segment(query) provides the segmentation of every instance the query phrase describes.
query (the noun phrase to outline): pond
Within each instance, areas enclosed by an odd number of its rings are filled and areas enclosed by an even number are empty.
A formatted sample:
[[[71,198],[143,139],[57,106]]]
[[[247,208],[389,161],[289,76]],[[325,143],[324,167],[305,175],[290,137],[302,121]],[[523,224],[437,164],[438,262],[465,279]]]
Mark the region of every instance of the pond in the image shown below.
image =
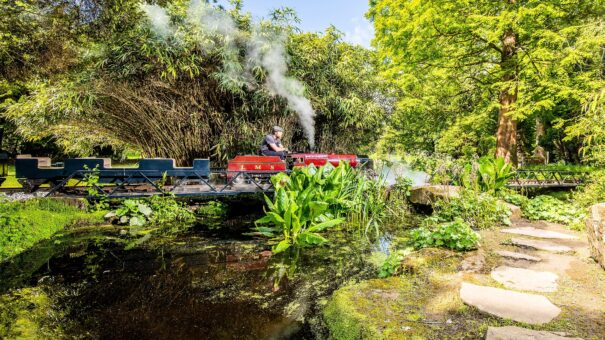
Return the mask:
[[[49,298],[53,317],[43,321],[47,328],[61,330],[54,336],[94,338],[170,338],[255,339],[322,338],[327,336],[321,317],[322,308],[332,292],[344,283],[375,276],[376,268],[367,261],[374,251],[387,251],[391,237],[383,236],[372,242],[363,237],[344,233],[328,235],[331,242],[328,246],[302,249],[272,256],[266,240],[245,236],[262,210],[257,207],[246,209],[237,203],[230,205],[230,213],[219,220],[206,221],[179,233],[154,238],[138,246],[125,245],[118,227],[113,226],[78,229],[60,234],[0,266],[0,292],[6,297],[25,287],[36,287]]]

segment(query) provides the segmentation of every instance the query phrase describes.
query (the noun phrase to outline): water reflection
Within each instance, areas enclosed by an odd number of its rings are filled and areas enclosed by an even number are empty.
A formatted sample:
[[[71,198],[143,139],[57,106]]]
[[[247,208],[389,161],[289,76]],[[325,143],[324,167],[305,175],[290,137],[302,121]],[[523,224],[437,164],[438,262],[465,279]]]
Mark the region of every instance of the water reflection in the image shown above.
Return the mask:
[[[332,235],[333,243],[325,247],[291,250],[273,257],[265,241],[240,236],[233,239],[215,236],[216,230],[193,229],[182,235],[171,235],[127,251],[119,236],[119,230],[109,229],[103,232],[92,230],[61,236],[43,243],[0,268],[0,284],[5,289],[27,286],[42,286],[64,318],[54,321],[63,328],[68,337],[114,338],[152,338],[273,339],[314,337],[324,331],[310,326],[321,323],[309,321],[321,317],[321,307],[316,302],[352,278],[363,278],[374,274],[374,269],[366,264],[366,255],[377,247],[386,251],[390,240],[382,237],[380,242],[372,244],[348,234]]]

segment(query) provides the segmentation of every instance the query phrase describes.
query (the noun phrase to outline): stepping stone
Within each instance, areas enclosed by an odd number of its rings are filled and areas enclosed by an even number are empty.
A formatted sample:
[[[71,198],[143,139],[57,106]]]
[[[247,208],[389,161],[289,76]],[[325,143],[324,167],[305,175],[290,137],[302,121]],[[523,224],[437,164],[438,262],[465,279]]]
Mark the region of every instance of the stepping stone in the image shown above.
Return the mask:
[[[543,260],[539,257],[533,256],[521,253],[509,251],[501,250],[497,251],[495,251],[495,253],[503,257],[509,258],[517,260],[525,260],[535,262],[539,262]]]
[[[516,246],[526,247],[558,253],[573,252],[573,249],[567,246],[553,243],[546,241],[534,240],[517,238],[513,238],[511,241],[512,244]]]
[[[539,295],[517,292],[498,288],[474,285],[469,283],[463,282],[460,291],[460,296],[464,303],[477,308],[482,311],[499,317],[521,322],[532,324],[543,324],[552,321],[561,311],[558,307],[551,303],[546,297]]]
[[[580,338],[575,338],[567,337],[565,333],[559,332],[537,331],[514,326],[507,326],[503,327],[490,327],[489,326],[485,340],[583,340]]]
[[[520,227],[516,228],[512,228],[502,229],[500,231],[504,233],[516,234],[521,235],[534,237],[538,238],[553,239],[564,239],[568,240],[573,239],[579,239],[576,236],[568,234],[558,232],[554,231],[540,229],[532,227]]]
[[[528,291],[545,292],[555,292],[557,289],[557,283],[558,275],[554,273],[548,272],[535,271],[529,269],[517,268],[506,266],[500,266],[491,271],[491,277],[508,288]]]

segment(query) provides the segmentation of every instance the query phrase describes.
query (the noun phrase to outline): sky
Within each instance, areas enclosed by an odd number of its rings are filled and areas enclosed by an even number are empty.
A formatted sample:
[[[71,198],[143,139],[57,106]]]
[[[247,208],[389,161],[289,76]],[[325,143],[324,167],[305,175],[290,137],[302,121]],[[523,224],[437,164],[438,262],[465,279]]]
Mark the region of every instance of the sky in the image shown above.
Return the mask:
[[[271,10],[282,7],[289,7],[294,9],[302,21],[298,26],[304,31],[310,31],[312,32],[323,31],[332,24],[346,35],[344,38],[348,42],[361,45],[365,47],[370,47],[370,43],[373,36],[373,28],[370,23],[364,16],[368,9],[368,0],[243,0],[244,10],[251,12],[254,17],[266,17]]]

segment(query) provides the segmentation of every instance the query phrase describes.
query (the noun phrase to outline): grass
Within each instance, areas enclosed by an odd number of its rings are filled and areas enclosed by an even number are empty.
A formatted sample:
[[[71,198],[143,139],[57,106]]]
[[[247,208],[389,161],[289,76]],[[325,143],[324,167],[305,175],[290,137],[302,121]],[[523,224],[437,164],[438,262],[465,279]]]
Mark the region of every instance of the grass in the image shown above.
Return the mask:
[[[15,165],[9,165],[8,169],[8,173],[5,180],[0,187],[0,188],[5,189],[17,189],[22,188],[21,184],[20,184],[15,176]],[[127,161],[116,163],[112,163],[112,167],[127,168],[135,168],[138,166],[138,162],[136,161],[127,160]],[[76,180],[70,180],[66,186],[74,186],[79,182]],[[48,187],[48,185],[44,185],[41,187]],[[81,182],[80,185],[84,185]]]
[[[0,202],[0,263],[15,255],[25,251],[39,241],[50,237],[58,231],[75,224],[98,224],[103,222],[103,212],[88,213],[63,201],[54,199],[35,199],[21,202]]]

